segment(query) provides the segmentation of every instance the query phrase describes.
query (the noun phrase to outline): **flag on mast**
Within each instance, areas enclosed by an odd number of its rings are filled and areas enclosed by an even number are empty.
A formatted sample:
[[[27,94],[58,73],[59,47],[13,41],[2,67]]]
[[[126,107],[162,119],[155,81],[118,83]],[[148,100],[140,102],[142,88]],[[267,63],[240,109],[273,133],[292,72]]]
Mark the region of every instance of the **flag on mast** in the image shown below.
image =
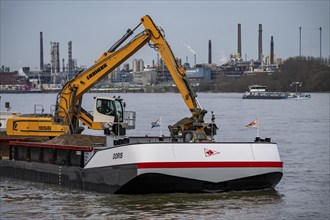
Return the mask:
[[[162,120],[160,116],[156,121],[152,122],[151,123],[151,129],[155,127],[160,127],[160,136],[164,136],[162,134]]]
[[[259,118],[257,118],[251,122],[250,123],[246,125],[246,127],[251,128],[258,128],[259,126]]]
[[[161,125],[161,118],[158,118],[156,121],[152,122],[151,123],[151,128],[158,127],[162,126]]]
[[[257,118],[248,124],[247,123],[246,127],[251,128],[256,128],[257,130],[257,137],[259,137],[259,117],[257,117]]]

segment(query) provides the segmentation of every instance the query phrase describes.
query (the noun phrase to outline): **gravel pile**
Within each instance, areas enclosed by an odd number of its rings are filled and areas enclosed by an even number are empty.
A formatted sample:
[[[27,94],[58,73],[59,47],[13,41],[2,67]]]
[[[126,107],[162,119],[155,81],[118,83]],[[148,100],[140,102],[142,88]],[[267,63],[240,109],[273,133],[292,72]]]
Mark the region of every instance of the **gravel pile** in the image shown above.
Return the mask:
[[[50,144],[61,145],[65,145],[84,146],[91,146],[89,147],[96,146],[105,145],[105,137],[103,136],[95,136],[91,135],[75,134],[70,135],[66,134],[64,134],[50,140],[45,142],[45,143]]]

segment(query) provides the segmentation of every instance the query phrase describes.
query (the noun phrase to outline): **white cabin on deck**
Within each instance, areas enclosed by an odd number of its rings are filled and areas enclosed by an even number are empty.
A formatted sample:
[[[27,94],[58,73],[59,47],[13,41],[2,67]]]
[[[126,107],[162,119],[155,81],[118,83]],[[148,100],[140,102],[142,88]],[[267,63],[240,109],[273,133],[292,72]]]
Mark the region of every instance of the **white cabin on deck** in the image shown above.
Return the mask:
[[[266,90],[266,86],[256,85],[253,85],[249,86],[249,91],[252,92],[265,92]]]

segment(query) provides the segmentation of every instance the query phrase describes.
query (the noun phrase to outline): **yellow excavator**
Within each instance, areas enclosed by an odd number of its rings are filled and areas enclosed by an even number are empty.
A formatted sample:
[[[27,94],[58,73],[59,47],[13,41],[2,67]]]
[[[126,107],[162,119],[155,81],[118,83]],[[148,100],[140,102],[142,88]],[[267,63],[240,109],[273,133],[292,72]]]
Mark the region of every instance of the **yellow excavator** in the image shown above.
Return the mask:
[[[141,18],[141,22],[132,30],[128,29],[126,34],[119,40],[107,51],[102,54],[93,66],[77,75],[65,84],[57,96],[55,111],[54,115],[23,115],[8,119],[6,131],[8,135],[31,136],[43,136],[54,137],[65,133],[70,134],[81,133],[82,129],[79,126],[79,120],[90,129],[99,130],[104,129],[104,124],[118,124],[116,133],[124,133],[125,127],[123,117],[123,104],[121,98],[95,98],[94,105],[94,116],[91,115],[81,107],[83,95],[97,83],[105,77],[142,47],[147,44],[158,51],[165,63],[187,106],[192,114],[192,117],[182,119],[174,125],[169,127],[172,137],[176,136],[188,131],[198,131],[201,135],[204,131],[215,133],[214,124],[211,128],[208,124],[204,123],[204,117],[207,111],[202,109],[197,99],[197,95],[193,90],[187,78],[186,73],[184,68],[178,65],[174,55],[161,30],[155,24],[150,17],[147,15]],[[145,29],[138,34],[129,42],[120,48],[121,44],[127,40],[142,23]],[[198,137],[198,134],[191,134]]]

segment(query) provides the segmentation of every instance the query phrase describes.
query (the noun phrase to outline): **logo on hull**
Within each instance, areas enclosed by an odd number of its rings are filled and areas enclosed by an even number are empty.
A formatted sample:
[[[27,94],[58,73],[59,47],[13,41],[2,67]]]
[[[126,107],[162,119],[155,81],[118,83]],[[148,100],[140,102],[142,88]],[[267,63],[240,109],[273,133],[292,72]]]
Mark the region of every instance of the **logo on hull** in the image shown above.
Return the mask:
[[[217,151],[205,148],[204,149],[205,157],[209,157],[213,156],[217,154],[220,154],[220,152],[217,152]]]

